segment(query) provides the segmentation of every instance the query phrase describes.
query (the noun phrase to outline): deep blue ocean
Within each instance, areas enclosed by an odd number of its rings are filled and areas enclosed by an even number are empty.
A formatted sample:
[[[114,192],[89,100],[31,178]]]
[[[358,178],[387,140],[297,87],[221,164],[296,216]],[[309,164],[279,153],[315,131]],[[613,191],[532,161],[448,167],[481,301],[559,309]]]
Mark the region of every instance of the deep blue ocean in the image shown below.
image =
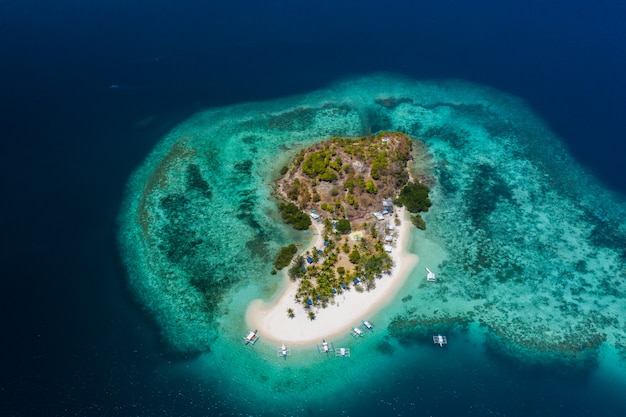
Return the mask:
[[[236,1],[225,3],[193,1],[20,1],[6,0],[0,3],[0,92],[2,204],[2,316],[3,330],[0,381],[0,414],[6,416],[180,416],[237,415],[236,411],[223,408],[212,386],[203,386],[191,376],[172,377],[162,370],[184,359],[172,353],[160,340],[154,324],[128,291],[125,268],[118,252],[116,220],[129,176],[167,131],[200,109],[309,92],[346,77],[384,71],[421,79],[461,79],[489,86],[523,98],[565,143],[575,158],[610,189],[626,195],[626,3],[615,0],[437,1]],[[443,363],[430,363],[390,379],[362,409],[347,409],[343,415],[385,415],[381,403],[407,404],[416,400],[416,385],[432,416],[626,416],[623,381],[612,381],[610,373],[591,377],[593,370],[529,367],[479,347],[473,352],[450,348]],[[442,366],[446,376],[430,384],[424,374],[437,374]]]

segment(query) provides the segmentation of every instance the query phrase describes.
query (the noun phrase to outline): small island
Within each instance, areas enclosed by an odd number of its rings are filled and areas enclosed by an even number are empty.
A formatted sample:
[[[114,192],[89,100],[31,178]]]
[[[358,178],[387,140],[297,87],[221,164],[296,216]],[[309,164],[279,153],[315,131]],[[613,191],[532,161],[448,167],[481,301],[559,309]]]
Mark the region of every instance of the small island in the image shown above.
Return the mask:
[[[429,209],[428,186],[422,181],[414,181],[407,165],[412,160],[413,139],[404,133],[382,132],[375,135],[357,138],[332,138],[301,151],[289,165],[282,168],[276,187],[280,211],[284,221],[299,230],[306,230],[313,226],[316,236],[310,247],[298,254],[298,248],[293,244],[283,247],[275,258],[275,269],[287,268],[287,274],[292,282],[277,303],[267,308],[256,304],[247,317],[256,327],[264,328],[262,317],[270,318],[264,323],[274,322],[273,328],[285,333],[291,322],[299,322],[305,317],[310,323],[306,336],[316,337],[343,327],[350,327],[349,323],[389,298],[402,280],[398,275],[406,275],[417,260],[416,256],[404,253],[407,230],[411,223],[423,229],[425,224],[419,213]],[[332,323],[319,319],[325,309],[341,308],[343,320],[333,317]],[[280,339],[292,342],[302,342],[305,335],[296,336],[281,335]],[[409,220],[406,210],[412,213]]]

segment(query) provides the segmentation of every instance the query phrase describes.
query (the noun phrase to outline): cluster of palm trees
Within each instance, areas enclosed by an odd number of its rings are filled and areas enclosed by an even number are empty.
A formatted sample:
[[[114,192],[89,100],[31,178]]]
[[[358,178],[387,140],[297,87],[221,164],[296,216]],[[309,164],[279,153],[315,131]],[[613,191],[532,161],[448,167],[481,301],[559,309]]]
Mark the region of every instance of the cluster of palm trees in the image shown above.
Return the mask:
[[[370,291],[376,287],[376,279],[389,272],[392,266],[392,258],[384,251],[382,241],[370,235],[364,237],[356,243],[349,242],[347,236],[332,232],[325,229],[325,245],[323,251],[314,247],[302,256],[296,258],[291,270],[294,279],[300,281],[295,297],[295,302],[305,307],[311,320],[315,318],[314,308],[325,308],[330,303],[334,303],[335,296],[349,290],[354,286],[356,291]],[[337,266],[339,259],[340,251],[350,255],[351,267],[347,271],[345,267]],[[293,309],[288,309],[287,314],[291,319],[295,316]]]

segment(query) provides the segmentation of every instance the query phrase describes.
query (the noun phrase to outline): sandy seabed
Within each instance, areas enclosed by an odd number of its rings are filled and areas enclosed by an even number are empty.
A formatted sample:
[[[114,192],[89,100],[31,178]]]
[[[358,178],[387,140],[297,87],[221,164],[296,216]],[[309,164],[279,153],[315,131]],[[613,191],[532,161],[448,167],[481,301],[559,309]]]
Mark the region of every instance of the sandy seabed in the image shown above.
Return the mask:
[[[301,305],[293,301],[298,288],[298,282],[289,281],[275,300],[268,302],[258,299],[251,302],[246,312],[246,321],[251,329],[256,329],[260,337],[277,342],[283,342],[295,345],[307,345],[319,343],[325,339],[348,332],[382,307],[390,303],[419,261],[418,256],[407,252],[407,243],[411,223],[404,208],[397,209],[398,217],[401,221],[395,246],[390,254],[394,265],[390,273],[377,280],[375,290],[360,293],[352,289],[335,296],[335,304],[329,304],[328,307],[314,310],[316,314],[314,321],[309,319],[308,311]],[[317,237],[310,246],[323,247],[322,234],[317,223]],[[290,307],[295,311],[295,317],[289,319],[287,311]]]

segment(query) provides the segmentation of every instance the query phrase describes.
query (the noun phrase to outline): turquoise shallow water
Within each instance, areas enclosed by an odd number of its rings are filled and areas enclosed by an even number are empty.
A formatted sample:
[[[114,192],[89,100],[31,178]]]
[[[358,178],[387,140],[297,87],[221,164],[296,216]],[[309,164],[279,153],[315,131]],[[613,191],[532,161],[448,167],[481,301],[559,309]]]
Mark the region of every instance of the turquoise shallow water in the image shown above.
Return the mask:
[[[342,397],[342,410],[356,412],[365,399],[382,393],[389,381],[403,381],[407,366],[426,376],[472,361],[472,355],[486,354],[530,366],[586,370],[598,366],[623,378],[626,343],[625,201],[622,196],[612,195],[575,163],[551,131],[521,100],[491,89],[459,81],[415,81],[386,74],[345,81],[310,94],[267,102],[242,104],[198,113],[166,136],[129,181],[127,199],[120,216],[120,243],[134,294],[158,324],[164,340],[175,351],[197,355],[170,371],[217,385],[219,404],[245,414],[330,414],[328,398]],[[261,340],[254,346],[243,346],[245,309],[252,298],[272,298],[284,284],[283,277],[269,275],[274,254],[285,243],[309,241],[310,235],[289,230],[279,222],[271,187],[280,167],[304,147],[332,136],[357,136],[384,130],[400,130],[425,142],[428,153],[416,161],[415,173],[433,174],[432,210],[425,216],[427,231],[412,231],[410,250],[420,256],[420,263],[393,303],[372,317],[377,331],[358,341],[347,336],[332,342],[352,348],[351,359],[325,358],[313,348],[294,348],[288,361],[276,358],[276,347]],[[377,404],[381,409],[403,415],[426,411],[417,391],[413,402],[402,401],[401,413],[391,404]],[[448,350],[433,351],[431,334],[444,331],[452,341]],[[426,283],[424,265],[438,272],[437,283]],[[445,355],[455,355],[455,361],[444,362]]]

